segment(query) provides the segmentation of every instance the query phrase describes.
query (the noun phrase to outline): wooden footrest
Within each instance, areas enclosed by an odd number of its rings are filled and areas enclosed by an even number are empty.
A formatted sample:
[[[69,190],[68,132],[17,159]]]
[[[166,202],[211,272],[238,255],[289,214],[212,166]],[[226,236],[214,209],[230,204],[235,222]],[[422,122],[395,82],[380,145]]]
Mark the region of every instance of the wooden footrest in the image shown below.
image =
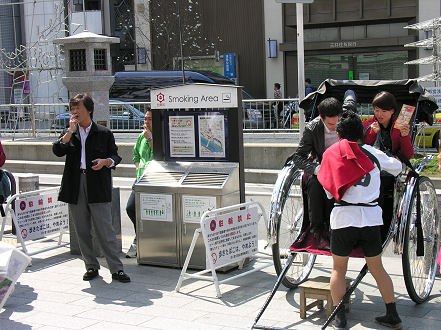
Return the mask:
[[[306,318],[306,311],[316,306],[320,309],[324,308],[323,307],[323,301],[326,300],[327,302],[327,317],[331,314],[333,309],[333,305],[331,293],[330,288],[330,278],[325,276],[321,276],[309,280],[299,285],[300,291],[300,318]],[[350,301],[345,302],[345,308],[348,312],[350,308]],[[351,280],[346,278],[346,291],[350,286]],[[315,299],[315,301],[307,305],[306,304],[306,298]]]

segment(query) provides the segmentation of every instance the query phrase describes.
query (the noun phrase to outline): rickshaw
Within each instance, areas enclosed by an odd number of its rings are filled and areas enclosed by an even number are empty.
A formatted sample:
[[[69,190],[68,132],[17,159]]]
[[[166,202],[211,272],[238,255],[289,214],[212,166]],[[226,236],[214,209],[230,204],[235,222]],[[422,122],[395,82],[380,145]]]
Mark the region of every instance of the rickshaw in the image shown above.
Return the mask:
[[[405,285],[410,298],[417,304],[423,303],[428,299],[434,283],[437,266],[436,260],[440,245],[440,223],[437,197],[434,185],[428,177],[418,175],[425,165],[433,159],[434,155],[428,155],[412,165],[408,160],[404,160],[403,172],[395,179],[393,193],[393,214],[389,224],[382,225],[389,228],[383,243],[383,251],[393,240],[393,253],[402,255],[402,263]],[[273,261],[278,278],[271,293],[256,318],[252,328],[259,329],[270,328],[256,325],[280,285],[293,289],[308,279],[318,254],[330,255],[329,250],[311,249],[301,243],[306,241],[309,234],[309,224],[306,199],[302,187],[304,172],[298,169],[292,160],[288,159],[277,179],[273,190],[270,209],[270,217],[267,230],[269,244],[272,248]],[[410,123],[412,142],[415,146],[415,136],[420,123],[433,124],[433,113],[438,108],[434,98],[415,80],[385,81],[349,81],[328,79],[321,84],[317,91],[310,94],[301,102],[300,107],[304,109],[307,120],[312,119],[318,115],[317,106],[325,98],[334,97],[342,101],[346,90],[353,90],[357,97],[357,110],[361,115],[365,115],[363,105],[369,105],[376,94],[383,90],[391,92],[396,98],[400,109],[403,103],[416,108]],[[367,271],[367,264],[365,266],[346,293],[341,303],[348,298]],[[327,326],[335,314],[335,309],[333,314],[329,317],[323,328]]]

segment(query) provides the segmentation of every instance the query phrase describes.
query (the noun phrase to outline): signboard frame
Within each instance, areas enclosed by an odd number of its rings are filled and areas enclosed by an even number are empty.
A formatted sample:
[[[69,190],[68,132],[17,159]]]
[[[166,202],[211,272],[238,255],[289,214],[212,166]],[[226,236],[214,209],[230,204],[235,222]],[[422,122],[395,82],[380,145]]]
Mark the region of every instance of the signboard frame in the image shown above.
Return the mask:
[[[193,278],[203,280],[212,281],[216,289],[216,297],[221,298],[222,296],[219,285],[235,279],[241,277],[245,276],[273,265],[272,257],[257,250],[253,253],[239,256],[232,258],[229,262],[216,265],[213,262],[213,258],[211,258],[210,243],[207,230],[210,230],[213,219],[220,215],[223,217],[228,217],[227,211],[231,211],[235,214],[239,212],[246,213],[252,206],[256,206],[261,211],[257,215],[257,226],[263,215],[266,226],[268,222],[267,214],[261,203],[257,201],[251,201],[244,203],[238,204],[205,212],[201,217],[200,224],[200,228],[196,229],[179,278],[175,291],[179,292],[182,286],[183,280]],[[207,258],[207,269],[194,273],[187,273],[187,269],[196,243],[201,233],[203,237]],[[216,273],[216,269],[233,264],[238,264],[239,269],[242,269],[246,258],[252,254],[256,259],[262,259],[261,265],[232,276],[219,281]],[[204,275],[210,273],[212,275]],[[258,236],[256,240],[258,243]]]
[[[162,106],[155,108],[153,102],[151,107],[154,127],[153,133],[153,156],[155,160],[160,161],[166,160],[166,142],[164,128],[164,112],[172,110],[178,112],[185,113],[192,109],[199,111],[213,111],[226,110],[228,113],[228,120],[227,124],[228,130],[228,140],[226,144],[229,151],[225,154],[229,155],[224,160],[217,158],[211,160],[221,162],[226,161],[239,163],[239,173],[240,201],[245,203],[245,180],[244,161],[243,138],[243,119],[242,96],[242,86],[193,83],[195,84],[187,84],[159,89],[152,89],[151,96],[152,100],[162,92],[164,98],[178,92],[187,91],[187,102],[178,103],[173,107],[168,108],[171,105],[164,101]],[[201,108],[201,104],[197,107],[186,108],[183,104],[188,102],[192,96],[199,95],[208,89],[215,95],[221,95],[223,91],[231,95],[231,101],[228,107],[213,107],[209,106]],[[190,160],[187,158],[183,161]],[[206,161],[210,161],[207,157]],[[200,160],[205,162],[205,159]]]

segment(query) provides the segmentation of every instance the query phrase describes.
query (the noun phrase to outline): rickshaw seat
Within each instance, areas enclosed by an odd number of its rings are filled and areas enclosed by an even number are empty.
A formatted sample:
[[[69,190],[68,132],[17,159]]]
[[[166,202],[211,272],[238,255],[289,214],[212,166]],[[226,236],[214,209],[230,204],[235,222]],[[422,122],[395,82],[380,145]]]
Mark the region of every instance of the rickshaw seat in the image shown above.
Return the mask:
[[[320,238],[320,242],[317,241],[310,232],[310,227],[307,227],[306,229],[293,244],[289,248],[291,252],[306,252],[318,255],[324,255],[331,256],[330,247],[330,243],[328,239],[323,237]],[[356,246],[351,252],[350,257],[360,258],[364,258],[364,254],[360,246]]]

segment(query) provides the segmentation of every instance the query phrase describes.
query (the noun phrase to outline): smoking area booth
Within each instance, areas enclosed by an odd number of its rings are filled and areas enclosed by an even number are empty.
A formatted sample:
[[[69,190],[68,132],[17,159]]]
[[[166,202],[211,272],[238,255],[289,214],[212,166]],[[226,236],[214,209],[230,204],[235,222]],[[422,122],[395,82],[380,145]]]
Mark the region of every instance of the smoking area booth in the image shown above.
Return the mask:
[[[190,84],[151,90],[151,104],[153,120],[153,146],[154,160],[146,167],[143,177],[135,184],[137,229],[137,260],[139,264],[182,267],[196,229],[200,227],[201,216],[209,210],[241,203],[245,201],[245,189],[243,145],[241,87],[228,85]],[[202,269],[206,268],[206,254],[203,240],[200,236],[193,251],[189,268]]]

